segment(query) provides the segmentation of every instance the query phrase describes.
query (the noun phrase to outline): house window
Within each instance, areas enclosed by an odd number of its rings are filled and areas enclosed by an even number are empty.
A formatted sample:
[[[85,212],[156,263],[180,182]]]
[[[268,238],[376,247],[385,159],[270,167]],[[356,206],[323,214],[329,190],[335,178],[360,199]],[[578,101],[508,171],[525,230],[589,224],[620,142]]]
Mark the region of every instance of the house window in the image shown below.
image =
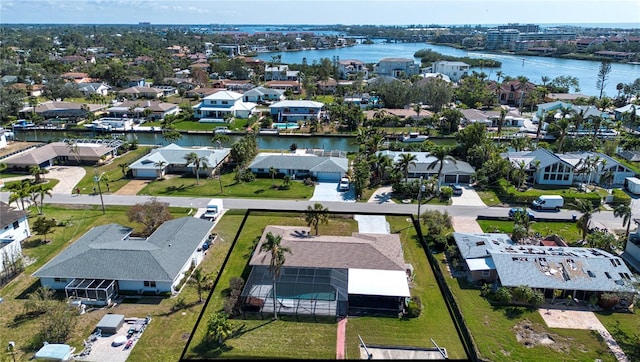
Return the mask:
[[[482,273],[482,277],[490,277],[491,273],[489,270],[483,270]]]
[[[229,104],[228,103],[228,101],[222,101],[221,103],[225,105]]]
[[[67,279],[65,278],[54,278],[54,282],[59,282],[66,283],[67,281]]]
[[[19,227],[19,221],[15,221],[14,223],[13,221],[12,227],[13,225],[13,229],[18,229]]]
[[[156,282],[154,281],[144,281],[144,286],[147,287],[156,287]]]

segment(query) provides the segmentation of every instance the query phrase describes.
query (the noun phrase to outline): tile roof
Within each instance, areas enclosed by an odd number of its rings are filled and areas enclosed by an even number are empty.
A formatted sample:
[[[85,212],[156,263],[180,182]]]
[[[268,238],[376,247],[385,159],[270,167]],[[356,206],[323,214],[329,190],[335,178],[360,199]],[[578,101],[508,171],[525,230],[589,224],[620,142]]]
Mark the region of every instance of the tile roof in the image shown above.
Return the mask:
[[[72,148],[67,143],[61,142],[54,142],[37,148],[33,148],[3,160],[8,165],[39,165],[54,158],[64,156],[72,158],[77,157],[84,160],[97,159],[113,151],[116,147],[111,147],[100,144],[77,143],[77,153],[72,152]]]
[[[134,280],[167,281],[172,282],[179,274],[195,250],[209,234],[214,225],[208,221],[191,217],[185,217],[164,222],[148,239],[128,237],[133,229],[116,224],[110,224],[94,227],[33,274],[36,277],[80,278],[93,279]]]
[[[315,236],[309,235],[310,227],[280,226],[269,225],[265,229],[249,263],[251,266],[258,265],[268,266],[270,262],[270,254],[260,251],[260,247],[265,240],[268,232],[282,236],[281,245],[291,248],[292,254],[286,254],[285,267],[347,268],[386,270],[405,270],[404,255],[398,234],[366,234],[354,233],[350,236],[333,236],[323,235]]]

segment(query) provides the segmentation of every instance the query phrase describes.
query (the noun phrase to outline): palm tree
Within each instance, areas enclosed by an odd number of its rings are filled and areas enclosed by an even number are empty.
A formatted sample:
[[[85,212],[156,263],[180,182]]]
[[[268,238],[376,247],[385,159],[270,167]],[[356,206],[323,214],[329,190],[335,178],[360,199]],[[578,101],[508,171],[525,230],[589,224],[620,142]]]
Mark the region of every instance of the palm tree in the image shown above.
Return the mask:
[[[191,275],[189,279],[189,283],[191,283],[196,289],[199,298],[199,302],[202,303],[203,300],[202,295],[203,292],[209,279],[209,275],[204,273],[203,273],[201,269],[195,269]]]
[[[275,184],[275,175],[277,174],[277,170],[273,167],[270,167],[269,169],[269,173],[272,179],[272,186],[276,185]]]
[[[402,153],[398,156],[400,157],[396,163],[396,165],[400,171],[401,171],[404,176],[406,183],[408,180],[408,175],[409,169],[411,166],[415,166],[417,159],[416,155],[407,153]]]
[[[603,122],[605,121],[603,117],[597,116],[593,116],[589,118],[591,126],[593,127],[593,132],[592,147],[594,151],[596,149],[597,137],[598,132],[600,132],[600,128]]]
[[[118,164],[118,167],[120,167],[123,175],[123,178],[126,177],[127,171],[129,167],[129,164],[125,162],[123,163]]]
[[[590,223],[594,213],[599,212],[599,208],[595,207],[593,203],[589,200],[583,199],[576,199],[574,203],[572,203],[572,207],[583,214],[578,220],[576,225],[582,232],[582,237],[585,241],[589,229]]]
[[[290,248],[281,245],[282,237],[281,235],[273,235],[270,231],[266,235],[265,239],[260,248],[260,252],[267,252],[271,254],[269,270],[272,275],[273,284],[272,285],[273,305],[274,311],[274,319],[277,319],[277,312],[276,301],[277,297],[276,280],[280,275],[280,271],[286,260],[285,253],[291,253]]]
[[[162,179],[163,174],[163,170],[164,168],[167,164],[167,162],[163,160],[162,160],[154,162],[154,167],[158,168],[157,169],[157,177],[160,179]]]
[[[454,164],[458,162],[451,156],[448,154],[451,152],[450,148],[443,146],[438,146],[430,154],[437,159],[428,165],[427,169],[432,169],[438,166],[438,177],[437,192],[440,193],[440,189],[442,182],[442,172],[445,161],[452,161]]]
[[[226,313],[224,312],[211,313],[212,314],[207,324],[207,330],[206,335],[209,340],[214,342],[219,345],[223,345],[225,340],[233,333],[233,329],[231,324]]]
[[[38,212],[39,212],[39,216],[43,214],[44,200],[45,196],[53,197],[52,196],[52,192],[50,188],[46,188],[42,185],[40,185],[34,190],[40,201],[40,204]],[[37,207],[37,202],[37,198],[35,203]]]
[[[186,159],[186,166],[193,165],[193,169],[196,175],[196,185],[199,185],[199,171],[201,167],[205,169],[205,171],[208,166],[205,156],[201,157],[195,152],[191,152],[183,157]]]
[[[632,210],[629,204],[620,203],[619,205],[614,208],[614,217],[621,217],[623,222],[623,227],[626,227],[626,229],[623,248],[621,249],[625,250],[626,246],[626,242],[629,236],[629,231],[632,219]]]
[[[24,180],[5,186],[11,192],[9,196],[9,203],[14,202],[20,201],[23,210],[25,210],[25,205],[24,200],[30,196],[31,190],[31,185],[28,180],[24,179]]]
[[[212,138],[212,143],[217,143],[219,147],[219,148],[223,148],[224,147],[222,146],[230,141],[230,137],[226,134],[225,134],[219,133],[221,134],[215,134]]]
[[[498,138],[500,138],[503,125],[506,117],[507,111],[505,108],[501,108],[500,112],[500,116],[498,120],[497,129],[497,134]]]
[[[420,115],[422,109],[422,105],[419,103],[413,105],[413,109],[416,113],[416,123],[415,121],[416,126],[416,128],[419,123]]]
[[[554,129],[555,127],[558,131],[560,135],[558,142],[558,147],[557,151],[558,153],[562,153],[562,151],[563,145],[569,130],[570,124],[569,120],[563,117],[554,124]]]
[[[29,167],[29,171],[34,177],[34,183],[37,184],[42,183],[40,182],[44,181],[41,177],[41,175],[48,173],[48,170],[44,169],[37,165],[36,165]]]
[[[309,205],[305,214],[305,220],[308,226],[315,229],[315,235],[318,235],[319,224],[324,223],[322,224],[327,224],[329,219],[328,208],[325,207],[320,203],[315,202],[313,206]]]
[[[67,146],[69,147],[69,151],[74,157],[76,161],[76,163],[79,163],[79,147],[76,141],[74,140],[69,140]]]

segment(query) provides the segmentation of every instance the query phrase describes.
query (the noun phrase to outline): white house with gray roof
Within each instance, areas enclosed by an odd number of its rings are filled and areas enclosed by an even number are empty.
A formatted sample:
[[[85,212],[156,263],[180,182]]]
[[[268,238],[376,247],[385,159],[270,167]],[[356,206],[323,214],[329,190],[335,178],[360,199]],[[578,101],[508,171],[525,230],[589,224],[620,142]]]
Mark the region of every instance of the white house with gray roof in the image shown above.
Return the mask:
[[[228,117],[247,118],[256,112],[256,103],[248,102],[243,101],[243,94],[231,91],[222,90],[207,96],[197,105],[193,107],[194,113],[194,117],[201,123],[224,122]]]
[[[482,280],[487,281],[499,280],[500,285],[507,287],[514,287],[525,285],[543,292],[546,298],[553,298],[553,290],[563,290],[563,297],[570,296],[587,301],[591,295],[605,293],[633,293],[637,291],[633,284],[636,280],[632,273],[622,259],[603,250],[594,248],[548,246],[515,244],[507,234],[486,234],[454,233],[454,238],[459,252],[469,272],[469,279],[476,281]]]
[[[160,178],[169,173],[177,173],[196,172],[193,163],[187,164],[185,157],[191,153],[195,153],[198,157],[203,159],[205,163],[201,163],[198,173],[207,177],[212,176],[216,171],[220,167],[226,162],[230,155],[230,148],[217,149],[204,147],[198,148],[182,147],[172,143],[170,145],[152,150],[151,152],[134,162],[129,167],[132,171],[134,178]]]
[[[302,155],[298,154],[282,153],[280,154],[260,153],[248,167],[253,173],[260,174],[268,174],[272,166],[278,174],[288,175],[294,178],[302,178],[311,177],[319,181],[328,182],[338,182],[347,172],[349,168],[349,159],[342,157],[335,157],[317,156],[310,154]]]
[[[270,114],[274,122],[296,122],[302,120],[319,119],[321,111],[324,107],[324,103],[307,100],[282,100],[284,101],[277,102],[269,106]]]
[[[469,64],[463,62],[451,61],[438,61],[432,63],[431,72],[436,73],[442,74],[448,76],[452,81],[456,82],[460,80],[463,76],[467,75],[470,68]]]
[[[243,93],[242,98],[244,102],[262,103],[266,102],[279,101],[285,100],[284,91],[279,89],[274,89],[260,86],[251,89]]]
[[[398,234],[370,234],[354,233],[350,236],[311,235],[309,227],[268,225],[265,230],[249,261],[251,271],[242,293],[242,298],[246,310],[269,314],[273,313],[274,297],[272,276],[269,270],[270,262],[270,253],[261,251],[261,245],[265,242],[267,233],[281,237],[281,245],[290,249],[292,253],[286,253],[286,261],[281,270],[276,282],[276,308],[280,314],[341,316],[358,314],[367,311],[390,313],[396,316],[402,309],[406,298],[410,297],[409,283],[402,246]]]
[[[436,157],[433,156],[428,152],[390,151],[389,149],[384,151],[379,151],[378,154],[391,158],[392,162],[395,163],[401,159],[401,154],[410,154],[416,156],[415,164],[409,166],[408,174],[410,178],[418,178],[422,175],[424,178],[437,177],[440,164]],[[459,160],[454,161],[445,159],[442,171],[443,179],[443,184],[456,183],[466,184],[470,183],[475,170],[469,163]]]
[[[374,65],[373,72],[376,76],[388,76],[396,78],[408,78],[413,75],[418,75],[420,72],[420,64],[415,63],[414,59],[406,58],[384,58]]]
[[[607,185],[622,186],[626,178],[635,176],[635,172],[614,159],[602,153],[590,152],[575,152],[560,154],[555,154],[543,148],[532,151],[522,151],[501,153],[501,157],[508,160],[513,166],[518,168],[523,165],[530,180],[537,184],[548,185],[562,185],[567,186],[576,183],[600,183],[604,184],[605,176],[609,176],[611,180],[607,181]]]
[[[23,210],[19,210],[10,206],[6,203],[0,201],[0,281],[2,281],[5,275],[17,271],[17,265],[22,257],[22,251],[21,242],[31,235],[28,219],[28,213]]]
[[[116,224],[110,224],[94,227],[32,275],[41,279],[40,284],[58,290],[65,290],[67,297],[77,297],[86,299],[86,303],[109,304],[119,291],[147,294],[174,293],[176,287],[185,276],[185,272],[199,264],[204,256],[207,242],[214,223],[190,216],[167,221],[147,238],[131,237],[132,228]]]

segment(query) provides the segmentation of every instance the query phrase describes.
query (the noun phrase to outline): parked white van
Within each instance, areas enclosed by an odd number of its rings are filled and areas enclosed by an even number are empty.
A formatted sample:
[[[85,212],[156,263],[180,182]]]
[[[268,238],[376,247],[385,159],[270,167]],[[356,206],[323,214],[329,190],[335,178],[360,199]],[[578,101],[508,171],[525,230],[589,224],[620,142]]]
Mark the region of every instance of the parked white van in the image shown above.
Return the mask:
[[[532,202],[532,208],[538,210],[559,210],[564,204],[564,200],[562,196],[558,195],[542,195]]]

